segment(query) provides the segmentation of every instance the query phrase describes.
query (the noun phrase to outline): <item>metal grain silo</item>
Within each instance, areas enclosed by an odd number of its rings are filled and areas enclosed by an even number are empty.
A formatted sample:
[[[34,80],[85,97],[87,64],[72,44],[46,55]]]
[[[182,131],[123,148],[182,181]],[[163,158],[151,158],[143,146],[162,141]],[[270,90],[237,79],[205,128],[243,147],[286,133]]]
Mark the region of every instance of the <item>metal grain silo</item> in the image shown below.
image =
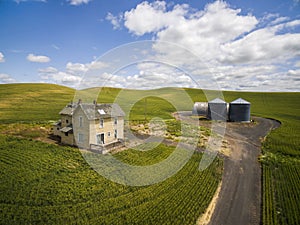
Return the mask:
[[[208,103],[206,102],[195,102],[193,108],[192,114],[195,115],[199,116],[203,116],[207,117],[208,111]]]
[[[241,98],[239,98],[229,103],[229,120],[233,122],[250,122],[250,106],[251,106],[250,102],[247,101]]]
[[[227,121],[228,114],[227,113],[227,103],[223,100],[219,98],[217,98],[208,102],[208,118],[212,120]]]

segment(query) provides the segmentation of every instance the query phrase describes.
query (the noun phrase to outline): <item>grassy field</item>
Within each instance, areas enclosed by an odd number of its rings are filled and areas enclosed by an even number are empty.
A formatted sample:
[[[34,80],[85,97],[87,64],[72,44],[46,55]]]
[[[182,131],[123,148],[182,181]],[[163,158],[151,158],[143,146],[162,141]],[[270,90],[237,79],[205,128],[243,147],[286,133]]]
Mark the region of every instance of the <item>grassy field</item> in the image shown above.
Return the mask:
[[[138,222],[145,218],[162,218],[166,217],[164,221],[172,221],[180,215],[190,218],[187,223],[193,223],[195,219],[204,209],[212,194],[205,198],[204,203],[194,210],[188,209],[191,215],[181,214],[185,209],[179,207],[179,202],[185,200],[190,193],[185,193],[177,199],[171,196],[178,196],[178,190],[184,190],[185,182],[194,191],[202,185],[195,182],[189,184],[189,179],[181,177],[177,182],[161,183],[157,195],[147,196],[146,191],[153,192],[153,187],[133,188],[122,187],[105,180],[89,169],[82,159],[79,152],[68,148],[56,147],[24,139],[13,138],[9,136],[1,136],[2,149],[0,155],[1,181],[0,193],[3,197],[0,202],[2,211],[1,224],[10,224],[27,221],[46,223],[56,223],[62,221],[94,222],[98,219],[110,222],[117,218],[119,223],[131,221],[136,217]],[[263,196],[262,217],[263,224],[300,224],[299,214],[300,210],[300,141],[299,137],[300,129],[300,93],[263,93],[241,92],[223,92],[226,102],[241,97],[252,103],[251,110],[253,115],[276,119],[282,122],[281,127],[271,133],[263,143],[263,154],[260,158],[262,165]],[[8,85],[0,85],[0,122],[3,124],[20,122],[49,124],[49,120],[55,120],[59,117],[58,113],[74,96],[74,90],[56,85],[42,84],[12,84]],[[128,119],[146,121],[154,117],[169,119],[173,118],[170,113],[174,111],[174,107],[164,99],[172,97],[179,102],[179,110],[191,110],[192,105],[179,95],[176,88],[166,88],[158,90],[147,91],[148,95],[155,96],[141,99],[133,104],[130,100],[143,92],[139,91],[103,88],[98,98],[98,102],[112,102],[116,96],[120,97],[121,108],[132,109]],[[217,161],[207,176],[214,182],[209,192],[213,192],[217,186],[221,162]],[[195,89],[184,89],[194,101],[206,101],[202,91]],[[149,155],[137,156],[135,151],[128,151],[129,156],[121,152],[119,157],[126,159],[140,157],[145,160],[132,161],[134,163],[149,162]],[[100,203],[102,198],[108,200],[107,206],[114,207],[112,212],[117,213],[117,217],[107,212],[105,216],[98,211],[104,210]],[[181,173],[188,173],[199,161],[200,155],[195,155],[191,161]],[[138,205],[130,205],[131,192],[138,196]],[[189,207],[199,200],[189,199]],[[157,160],[157,152],[153,151],[153,158]],[[111,190],[107,196],[106,187]],[[198,191],[192,194],[204,195]],[[203,177],[199,173],[195,179]],[[94,89],[94,93],[98,93],[99,89]],[[170,206],[172,211],[166,212]],[[29,194],[32,188],[34,194]],[[127,200],[121,197],[128,196]],[[102,184],[104,189],[99,189]]]
[[[0,123],[13,123],[22,121],[25,122],[43,122],[51,120],[57,120],[59,117],[58,112],[73,98],[74,94],[74,90],[69,88],[51,84],[0,84]]]

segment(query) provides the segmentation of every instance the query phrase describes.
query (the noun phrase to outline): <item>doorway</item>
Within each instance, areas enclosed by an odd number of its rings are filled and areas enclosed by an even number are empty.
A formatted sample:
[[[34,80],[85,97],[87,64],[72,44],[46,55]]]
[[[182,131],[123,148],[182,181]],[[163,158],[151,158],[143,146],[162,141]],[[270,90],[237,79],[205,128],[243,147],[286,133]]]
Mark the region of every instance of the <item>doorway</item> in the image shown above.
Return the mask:
[[[101,145],[99,144],[105,144],[104,133],[100,133],[102,134],[98,134],[96,135],[97,143],[97,144]]]

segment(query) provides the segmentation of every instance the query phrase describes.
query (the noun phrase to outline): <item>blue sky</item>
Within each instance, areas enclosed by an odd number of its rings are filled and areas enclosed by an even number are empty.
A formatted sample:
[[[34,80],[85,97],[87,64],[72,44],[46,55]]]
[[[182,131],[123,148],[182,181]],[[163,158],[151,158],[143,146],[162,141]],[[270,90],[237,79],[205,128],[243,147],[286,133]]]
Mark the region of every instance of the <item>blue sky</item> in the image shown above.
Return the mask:
[[[92,0],[1,0],[0,8],[0,83],[27,82],[50,82],[77,88],[82,88],[92,67],[96,65],[98,78],[92,83],[85,82],[87,87],[104,84],[111,86],[133,88],[155,88],[163,86],[174,86],[214,88],[209,82],[211,78],[218,83],[218,87],[225,90],[278,91],[300,91],[300,0],[247,1],[239,0],[217,1],[130,1],[112,0],[108,1]],[[125,66],[126,58],[131,50],[127,48],[141,47],[140,43],[125,46],[121,45],[144,40],[153,40],[142,50],[151,54],[146,59],[157,63],[134,63],[130,66]],[[110,67],[117,59],[124,63],[117,64],[124,69],[114,66],[114,71]],[[198,59],[192,59],[186,54],[186,49],[192,52]],[[188,68],[189,76],[183,73],[184,68]],[[174,50],[175,45],[181,46]]]

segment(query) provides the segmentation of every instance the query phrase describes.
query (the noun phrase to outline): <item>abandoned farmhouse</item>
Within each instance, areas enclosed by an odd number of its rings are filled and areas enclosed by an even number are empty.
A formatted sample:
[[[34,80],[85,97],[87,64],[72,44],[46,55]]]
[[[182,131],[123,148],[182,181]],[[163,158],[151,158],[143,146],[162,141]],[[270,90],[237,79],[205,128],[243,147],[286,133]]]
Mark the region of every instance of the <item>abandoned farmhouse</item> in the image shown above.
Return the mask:
[[[61,119],[54,125],[53,134],[60,137],[62,145],[63,144],[74,146],[85,149],[91,149],[102,150],[106,147],[121,143],[124,138],[124,118],[125,114],[118,104],[97,104],[94,100],[94,103],[82,103],[79,99],[79,103],[71,103],[61,110],[60,113]]]

